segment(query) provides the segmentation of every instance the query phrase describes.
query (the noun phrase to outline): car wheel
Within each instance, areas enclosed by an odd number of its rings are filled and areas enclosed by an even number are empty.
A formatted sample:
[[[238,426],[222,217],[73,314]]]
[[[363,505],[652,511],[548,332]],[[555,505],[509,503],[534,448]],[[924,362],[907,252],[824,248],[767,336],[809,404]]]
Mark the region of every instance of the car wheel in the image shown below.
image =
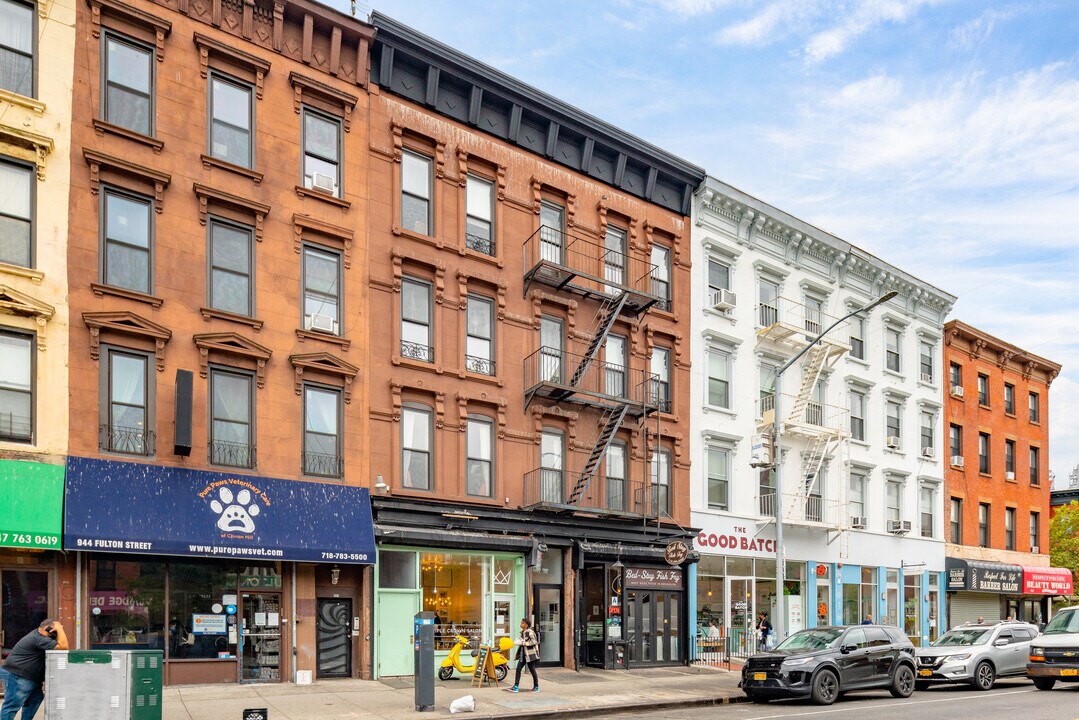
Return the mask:
[[[1056,684],[1056,680],[1051,678],[1034,678],[1033,681],[1035,687],[1039,690],[1052,690]]]
[[[918,691],[925,691],[930,687],[930,683],[926,681],[915,681],[915,689]]]
[[[451,679],[454,671],[452,667],[440,667],[439,670],[438,675],[441,680],[446,681]]]
[[[983,691],[987,691],[991,689],[995,682],[995,671],[990,663],[983,661],[977,665],[975,669],[972,684],[975,689]]]
[[[892,684],[889,690],[892,696],[898,698],[907,698],[912,695],[915,689],[915,678],[913,670],[908,665],[901,665],[895,671]]]
[[[817,704],[822,705],[829,705],[835,702],[839,693],[839,681],[837,676],[833,671],[825,669],[819,672],[813,680],[811,699]]]

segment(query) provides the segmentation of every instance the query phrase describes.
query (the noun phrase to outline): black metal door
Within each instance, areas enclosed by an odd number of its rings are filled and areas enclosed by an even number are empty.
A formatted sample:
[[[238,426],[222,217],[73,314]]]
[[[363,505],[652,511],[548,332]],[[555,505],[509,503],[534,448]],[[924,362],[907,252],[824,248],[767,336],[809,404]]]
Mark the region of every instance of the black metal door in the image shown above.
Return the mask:
[[[322,678],[352,677],[352,647],[351,636],[352,604],[351,599],[333,599],[319,599],[316,630],[317,634],[316,652],[317,656],[317,677]]]

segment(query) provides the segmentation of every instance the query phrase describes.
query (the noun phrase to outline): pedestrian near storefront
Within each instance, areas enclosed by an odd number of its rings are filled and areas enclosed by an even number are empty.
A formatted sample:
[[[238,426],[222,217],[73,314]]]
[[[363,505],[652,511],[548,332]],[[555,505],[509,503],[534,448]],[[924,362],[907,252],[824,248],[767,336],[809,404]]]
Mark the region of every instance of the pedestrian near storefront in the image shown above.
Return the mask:
[[[873,624],[872,616],[871,614],[867,614],[861,624],[864,625],[869,625]]]
[[[55,649],[68,650],[68,641],[62,623],[50,617],[17,642],[0,668],[0,676],[4,689],[4,701],[0,711],[0,720],[13,720],[18,712],[22,710],[21,720],[32,720],[44,698],[43,692],[46,652]]]
[[[770,641],[772,633],[772,625],[768,619],[767,615],[764,611],[760,612],[756,626],[759,636],[761,649],[770,649]]]
[[[528,619],[522,619],[520,624],[521,632],[515,643],[518,647],[517,654],[517,665],[514,685],[509,691],[518,693],[523,668],[527,667],[532,677],[534,685],[531,692],[539,692],[539,682],[536,668],[539,660],[539,643],[537,635]]]

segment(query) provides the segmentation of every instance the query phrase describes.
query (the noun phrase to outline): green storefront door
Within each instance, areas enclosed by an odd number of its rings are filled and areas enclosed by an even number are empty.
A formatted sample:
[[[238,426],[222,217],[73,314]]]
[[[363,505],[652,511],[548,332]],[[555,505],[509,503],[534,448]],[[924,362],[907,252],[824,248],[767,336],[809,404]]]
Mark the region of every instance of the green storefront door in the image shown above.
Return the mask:
[[[7,460],[0,460],[0,507],[3,511],[0,515],[0,547],[10,547],[40,549],[60,549],[62,522],[65,467],[61,465]]]
[[[379,677],[414,675],[414,649],[413,645],[414,619],[420,608],[420,593],[380,592],[378,596],[377,616],[379,620],[377,651]]]

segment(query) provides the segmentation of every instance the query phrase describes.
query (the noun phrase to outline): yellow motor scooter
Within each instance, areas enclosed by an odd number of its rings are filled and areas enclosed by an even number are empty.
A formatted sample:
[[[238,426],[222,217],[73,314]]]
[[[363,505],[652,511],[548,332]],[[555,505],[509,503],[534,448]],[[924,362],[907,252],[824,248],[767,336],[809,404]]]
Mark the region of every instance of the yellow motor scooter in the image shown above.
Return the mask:
[[[473,674],[478,650],[472,650],[471,654],[473,659],[471,664],[463,664],[461,656],[462,650],[471,646],[470,640],[459,634],[455,636],[456,643],[447,656],[442,662],[438,672],[439,678],[444,681],[451,678],[455,670],[461,674],[469,676]],[[508,662],[505,652],[513,646],[513,640],[507,637],[499,639],[498,649],[491,649],[495,667],[495,675],[498,681],[503,681],[508,673]]]

